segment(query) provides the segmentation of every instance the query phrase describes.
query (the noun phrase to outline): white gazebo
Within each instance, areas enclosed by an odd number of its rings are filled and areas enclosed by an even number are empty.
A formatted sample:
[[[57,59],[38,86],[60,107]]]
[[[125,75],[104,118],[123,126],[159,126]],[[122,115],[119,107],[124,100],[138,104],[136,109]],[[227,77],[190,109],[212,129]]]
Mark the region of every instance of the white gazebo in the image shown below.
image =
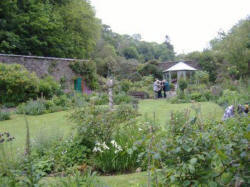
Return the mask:
[[[164,79],[169,80],[169,83],[171,83],[171,80],[172,74],[177,74],[177,82],[182,76],[185,80],[187,75],[188,76],[191,77],[193,73],[194,72],[198,70],[188,65],[183,62],[180,62],[167,69],[163,71],[163,73]]]

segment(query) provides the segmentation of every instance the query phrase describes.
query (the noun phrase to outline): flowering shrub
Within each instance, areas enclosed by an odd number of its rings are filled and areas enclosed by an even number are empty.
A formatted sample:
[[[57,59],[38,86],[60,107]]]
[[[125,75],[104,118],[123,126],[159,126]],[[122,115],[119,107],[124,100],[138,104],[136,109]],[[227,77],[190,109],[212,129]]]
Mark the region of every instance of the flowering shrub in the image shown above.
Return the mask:
[[[104,106],[98,106],[90,104],[83,108],[77,110],[72,113],[70,119],[77,123],[77,138],[80,145],[85,146],[92,150],[92,153],[90,161],[93,166],[97,169],[102,172],[106,172],[110,173],[114,172],[131,171],[135,170],[136,168],[140,166],[140,161],[137,162],[138,155],[140,152],[139,148],[133,147],[134,142],[142,136],[139,132],[136,118],[138,115],[137,111],[130,105],[121,105],[116,107],[115,110],[110,110]]]

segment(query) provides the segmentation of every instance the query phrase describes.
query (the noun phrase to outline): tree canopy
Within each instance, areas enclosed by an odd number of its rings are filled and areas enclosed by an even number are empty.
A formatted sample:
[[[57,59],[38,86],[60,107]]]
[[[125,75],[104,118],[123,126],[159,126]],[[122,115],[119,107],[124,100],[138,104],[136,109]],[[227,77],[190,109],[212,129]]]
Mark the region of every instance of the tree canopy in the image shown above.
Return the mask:
[[[0,0],[0,53],[6,53],[21,54],[45,56],[76,58],[88,58],[93,51],[95,46],[96,40],[98,38],[100,25],[98,20],[95,16],[95,12],[87,0],[11,0],[13,1],[5,0]]]

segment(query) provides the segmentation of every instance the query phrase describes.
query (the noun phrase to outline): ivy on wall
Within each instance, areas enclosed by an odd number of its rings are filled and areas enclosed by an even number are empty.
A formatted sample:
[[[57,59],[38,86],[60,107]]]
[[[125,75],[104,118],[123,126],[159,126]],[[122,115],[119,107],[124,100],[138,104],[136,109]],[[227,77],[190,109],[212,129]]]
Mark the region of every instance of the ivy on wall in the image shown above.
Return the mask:
[[[96,65],[94,61],[73,61],[75,62],[71,62],[69,66],[75,73],[83,77],[87,84],[91,89],[96,89],[98,85],[97,82],[97,80]]]

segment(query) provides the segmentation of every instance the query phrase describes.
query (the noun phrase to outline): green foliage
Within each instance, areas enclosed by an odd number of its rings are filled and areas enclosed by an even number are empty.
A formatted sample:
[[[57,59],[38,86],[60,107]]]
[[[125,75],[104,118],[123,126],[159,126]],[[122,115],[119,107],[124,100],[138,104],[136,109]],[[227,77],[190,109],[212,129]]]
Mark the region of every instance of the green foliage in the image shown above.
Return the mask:
[[[55,81],[53,77],[49,76],[46,77],[42,79],[40,79],[39,84],[39,93],[46,98],[51,98],[55,95],[57,95],[61,93],[61,86]]]
[[[114,132],[120,128],[121,128],[122,123],[126,123],[129,124],[130,120],[131,120],[137,116],[136,112],[131,106],[127,105],[122,105],[118,106],[116,110],[112,111],[110,111],[107,107],[101,106],[96,106],[92,104],[88,104],[86,107],[78,109],[75,112],[71,114],[70,119],[76,123],[78,127],[78,131],[79,135],[80,138],[87,141],[88,142],[94,143],[96,141],[102,142],[107,141],[111,141]]]
[[[206,97],[205,99],[202,94],[198,92],[193,92],[190,96],[191,100],[193,100],[199,102],[206,101]]]
[[[249,16],[245,19],[241,20],[235,25],[232,28],[227,34],[223,34],[218,38],[214,39],[212,45],[212,49],[222,54],[224,58],[227,63],[222,65],[224,65],[223,71],[224,69],[225,71],[225,66],[229,68],[227,70],[232,79],[238,78],[237,79],[241,76],[246,76],[248,72],[248,64],[250,56],[249,41],[250,18]]]
[[[95,17],[93,8],[88,1],[77,0],[67,1],[52,1],[35,1],[31,0],[27,1],[12,1],[10,2],[5,0],[0,2],[1,27],[0,38],[0,52],[3,53],[22,54],[44,56],[49,56],[75,58],[85,58],[89,57],[94,48],[97,37],[99,33],[99,22]]]
[[[151,63],[148,63],[142,66],[142,67],[138,69],[138,72],[143,76],[148,76],[152,75],[155,78],[161,79],[162,77],[162,73],[158,66]]]
[[[46,113],[46,110],[45,101],[40,99],[35,101],[31,100],[26,103],[20,104],[17,109],[17,113],[21,114],[34,115],[40,115]]]
[[[137,157],[139,153],[136,149],[132,150],[133,144],[137,137],[138,130],[134,130],[137,128],[135,119],[138,115],[136,111],[129,105],[121,105],[116,107],[115,110],[110,110],[104,106],[87,105],[89,106],[77,110],[71,114],[70,119],[76,122],[78,131],[77,132],[77,138],[80,146],[85,146],[92,150],[92,154],[90,162],[95,166],[95,168],[103,172],[120,172],[124,171],[133,170],[139,167],[137,160]],[[129,152],[128,149],[132,149]]]
[[[125,48],[123,52],[124,57],[128,59],[132,59],[130,58],[136,59],[140,56],[139,55],[136,48],[134,47],[127,47],[129,48]]]
[[[217,101],[217,103],[223,106],[235,105],[236,106],[238,104],[243,104],[249,101],[249,97],[248,93],[243,92],[233,91],[227,89],[225,90],[224,90],[222,95]]]
[[[122,93],[123,92],[128,93],[129,90],[132,85],[132,82],[128,80],[125,79],[125,80],[120,81],[120,85]]]
[[[18,114],[35,115],[39,115],[49,113],[56,112],[60,111],[65,110],[72,106],[72,103],[70,99],[69,99],[64,95],[58,97],[56,96],[53,97],[52,100],[39,99],[35,100],[29,100],[28,102],[20,104],[17,108],[17,112]]]
[[[174,60],[175,55],[173,47],[168,38],[164,43],[160,44],[147,42],[139,40],[141,38],[137,36],[121,35],[112,31],[109,25],[102,25],[102,29],[101,38],[97,44],[98,51],[102,51],[102,47],[107,45],[111,45],[116,50],[116,54],[127,58],[137,58],[141,63],[156,59],[161,61],[170,60]]]
[[[38,95],[39,91],[39,80],[35,74],[33,73],[29,73],[23,66],[15,64],[13,65],[9,65],[1,64],[0,62],[0,87],[1,91],[0,96],[0,101],[1,103],[10,102],[14,102],[16,103],[25,101],[29,99],[30,98],[34,98]]]
[[[51,98],[53,95],[58,94],[62,91],[59,85],[53,78],[49,76],[44,78],[45,79],[40,79],[33,73],[28,72],[23,66],[16,64],[11,65],[1,64],[0,62],[0,88],[2,91],[0,94],[0,102],[3,103],[12,103],[16,104],[22,102],[24,102],[30,99],[34,99],[42,95],[47,98]]]
[[[197,114],[195,118],[190,118],[189,111],[173,113],[170,121],[167,125],[166,131],[159,142],[154,146],[158,151],[155,152],[153,156],[155,165],[154,171],[154,177],[157,178],[157,184],[162,186],[167,185],[187,186],[194,185],[210,186],[223,185],[234,185],[240,181],[245,185],[247,182],[247,159],[246,152],[248,144],[247,136],[248,120],[244,117],[235,119],[227,122],[221,123],[213,121],[204,123],[199,116],[200,110],[198,106],[196,109]],[[161,170],[157,170],[160,161]]]
[[[6,110],[0,108],[0,121],[9,120],[10,118],[10,112]]]
[[[152,86],[152,85],[154,81],[154,77],[151,75],[147,76],[143,76],[141,81],[137,81],[132,84],[129,91],[134,92],[145,92],[150,98],[154,98],[154,92]]]
[[[180,79],[178,82],[178,85],[181,91],[183,92],[187,87],[188,86],[186,81],[184,79]]]
[[[96,66],[94,62],[92,61],[75,61],[70,64],[71,69],[76,73],[82,76],[90,88],[94,89],[97,88],[97,81]]]
[[[115,104],[120,105],[118,104],[131,103],[132,101],[132,97],[123,92],[120,93],[113,96],[115,97],[113,99]]]
[[[203,71],[196,71],[195,74],[195,82],[199,84],[201,83],[202,84],[208,84],[209,82],[209,74]]]

